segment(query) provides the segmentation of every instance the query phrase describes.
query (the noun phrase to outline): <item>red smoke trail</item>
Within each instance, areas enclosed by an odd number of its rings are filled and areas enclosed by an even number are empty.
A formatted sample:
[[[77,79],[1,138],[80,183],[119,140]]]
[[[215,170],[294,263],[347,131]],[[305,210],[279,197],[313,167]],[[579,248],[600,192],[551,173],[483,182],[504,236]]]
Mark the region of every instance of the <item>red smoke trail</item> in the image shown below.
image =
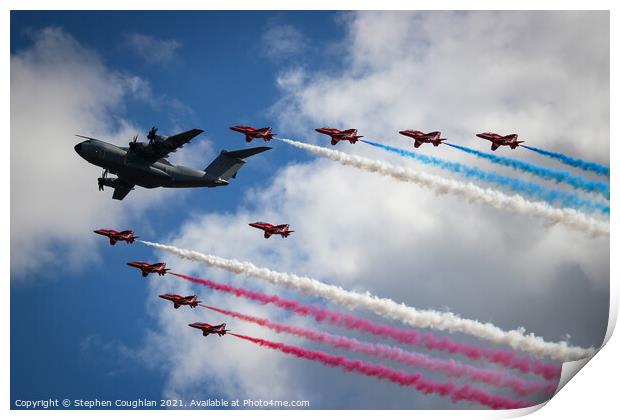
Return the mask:
[[[269,321],[265,319],[247,315],[202,304],[199,306],[271,329],[279,333],[283,332],[328,344],[334,347],[367,354],[372,356],[404,363],[418,367],[426,368],[430,370],[445,371],[450,377],[457,377],[466,376],[473,380],[496,386],[511,388],[519,396],[542,392],[552,395],[556,388],[556,384],[551,382],[543,383],[529,382],[500,372],[487,369],[482,369],[466,365],[454,360],[441,360],[387,345],[362,342],[355,339]]]
[[[310,305],[305,305],[293,300],[287,300],[274,295],[269,295],[219,283],[210,280],[192,277],[176,273],[168,273],[189,281],[220,291],[242,297],[265,304],[273,304],[283,309],[289,310],[303,316],[310,316],[319,322],[325,322],[338,326],[361,331],[385,338],[389,338],[404,344],[419,345],[431,350],[437,350],[461,354],[472,360],[478,360],[483,359],[510,368],[517,369],[524,373],[532,373],[540,375],[549,380],[558,379],[561,373],[561,367],[555,365],[534,360],[530,357],[517,355],[514,351],[488,349],[475,345],[455,342],[449,337],[439,338],[430,333],[421,334],[418,330],[400,328],[378,323],[355,316],[336,312]]]
[[[419,373],[408,373],[383,366],[365,362],[355,359],[349,359],[343,356],[338,356],[318,351],[305,349],[280,343],[233,333],[228,334],[252,342],[261,346],[273,349],[305,359],[319,362],[326,365],[339,367],[346,371],[356,372],[369,376],[391,381],[402,386],[410,386],[426,394],[438,394],[442,396],[448,396],[454,401],[462,400],[479,403],[494,409],[513,409],[526,407],[533,404],[524,401],[511,399],[506,397],[494,395],[468,385],[458,386],[451,382],[436,382],[426,379]]]

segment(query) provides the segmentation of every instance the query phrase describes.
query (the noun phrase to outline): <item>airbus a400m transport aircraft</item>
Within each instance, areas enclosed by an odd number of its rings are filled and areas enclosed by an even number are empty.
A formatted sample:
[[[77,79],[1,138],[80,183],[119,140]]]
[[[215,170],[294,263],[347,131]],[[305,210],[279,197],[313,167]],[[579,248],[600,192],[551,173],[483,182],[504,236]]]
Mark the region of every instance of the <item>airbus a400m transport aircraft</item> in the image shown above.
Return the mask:
[[[194,129],[170,136],[157,135],[157,130],[154,126],[147,135],[148,143],[138,142],[136,135],[127,147],[120,147],[94,138],[78,135],[76,136],[88,139],[74,146],[75,151],[88,162],[104,169],[102,176],[97,180],[100,191],[109,186],[114,189],[113,199],[122,200],[136,185],[146,188],[166,187],[173,188],[210,187],[227,186],[230,178],[235,178],[238,171],[245,163],[243,159],[268,150],[271,147],[259,147],[233,151],[223,150],[217,158],[203,170],[170,163],[166,157],[204,131],[200,129]],[[108,173],[115,174],[118,178],[107,178]]]

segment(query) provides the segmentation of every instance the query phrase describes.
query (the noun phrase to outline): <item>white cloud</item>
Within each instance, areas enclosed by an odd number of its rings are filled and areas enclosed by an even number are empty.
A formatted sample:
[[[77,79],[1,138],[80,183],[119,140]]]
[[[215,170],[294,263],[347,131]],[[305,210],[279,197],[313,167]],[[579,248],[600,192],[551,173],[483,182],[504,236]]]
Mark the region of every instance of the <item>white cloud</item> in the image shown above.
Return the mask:
[[[431,12],[419,13],[361,12],[348,17],[349,31],[346,70],[337,76],[316,74],[301,87],[291,86],[277,111],[282,114],[281,125],[291,128],[308,123],[358,126],[363,133],[381,139],[398,137],[397,130],[406,128],[439,129],[452,141],[488,147],[472,135],[482,131],[516,132],[533,145],[567,151],[604,162],[608,162],[609,128],[609,21],[606,12]]]
[[[442,308],[447,306],[466,316],[497,322],[505,328],[522,326],[521,302],[558,286],[554,272],[566,260],[576,260],[598,280],[600,269],[608,255],[599,253],[597,241],[585,240],[592,246],[586,254],[577,246],[570,255],[560,244],[582,242],[582,237],[560,229],[551,230],[549,244],[545,244],[545,233],[535,221],[517,218],[513,226],[500,231],[501,218],[488,212],[481,218],[477,209],[462,208],[458,199],[442,197],[365,174],[342,170],[338,165],[322,162],[288,167],[275,184],[248,197],[249,207],[227,215],[209,214],[184,225],[178,237],[169,240],[176,245],[250,261],[260,265],[312,276],[362,292],[366,290],[423,308]],[[191,332],[179,332],[187,323],[199,320],[219,322],[228,321],[235,331],[308,347],[314,345],[285,335],[278,335],[206,312],[192,312],[193,317],[170,319],[170,307],[156,314],[162,330],[149,348],[151,352],[161,351],[163,342],[175,343],[166,353],[172,360],[167,390],[171,396],[191,396],[208,383],[218,383],[220,392],[232,398],[240,394],[258,392],[271,398],[291,398],[290,390],[307,397],[319,389],[336,399],[354,379],[340,374],[332,385],[308,375],[311,365],[229,340],[210,345],[207,357],[197,360],[206,350]],[[288,292],[253,279],[244,280],[220,271],[173,259],[167,254],[160,256],[179,272],[197,271],[207,278],[228,279],[235,284],[279,294]],[[273,319],[282,317],[282,312],[270,307],[261,307],[196,287],[192,290],[213,305]],[[272,238],[268,241],[245,223],[257,219],[290,222],[296,231],[289,239]],[[383,395],[373,395],[386,384],[376,383],[362,395],[379,405]],[[189,291],[179,279],[173,279],[167,286],[156,291]],[[548,330],[571,331],[569,324],[555,324]],[[531,330],[539,333],[539,324],[524,324]],[[268,376],[261,371],[276,369],[278,375]],[[540,315],[546,308],[531,308]],[[300,319],[288,319],[284,322],[301,323]],[[479,232],[488,232],[481,241]],[[503,307],[497,307],[497,301],[504,302]],[[556,253],[549,250],[561,246]],[[543,246],[537,246],[541,237]]]
[[[245,204],[228,214],[206,214],[186,222],[175,237],[167,238],[172,244],[312,277],[350,289],[383,295],[419,308],[450,309],[465,317],[490,321],[507,330],[521,326],[555,342],[570,334],[575,345],[597,345],[605,330],[609,261],[609,239],[594,239],[558,226],[547,228],[536,220],[476,205],[321,160],[303,164],[290,165],[276,175],[274,183],[248,193]],[[609,93],[609,22],[607,13],[573,12],[519,12],[415,13],[359,12],[343,18],[348,28],[343,72],[334,75],[289,69],[277,79],[284,96],[273,109],[279,120],[279,131],[321,142],[311,129],[321,125],[356,127],[369,138],[405,145],[396,132],[403,128],[441,129],[452,141],[475,144],[473,133],[486,130],[517,132],[535,145],[569,152],[604,162],[608,161]],[[441,407],[447,401],[420,395],[377,381],[338,372],[237,343],[208,346],[208,359],[224,361],[214,370],[215,362],[201,360],[192,372],[191,362],[206,348],[187,332],[177,332],[181,324],[167,309],[154,312],[162,329],[155,344],[144,351],[159,352],[161,343],[176,343],[165,352],[170,358],[169,395],[191,395],[207,383],[226,383],[224,392],[234,396],[235,390],[274,389],[273,395],[327,395],[325,403],[360,408]],[[280,293],[285,291],[164,256],[180,272],[190,271]],[[246,223],[259,220],[290,223],[295,233],[287,239],[276,237],[266,240]],[[217,294],[210,303],[272,318],[281,317],[281,311],[251,305]],[[337,145],[344,150],[412,165],[416,164],[360,145]],[[444,147],[421,150],[455,160],[482,163]],[[278,374],[253,373],[264,365]],[[258,336],[272,337],[267,330],[259,330]],[[235,324],[239,329],[253,331],[247,325]],[[291,337],[281,336],[282,341],[295,342]]]
[[[70,35],[58,28],[48,28],[33,34],[33,44],[11,56],[11,267],[17,279],[23,279],[38,268],[47,264],[57,268],[63,266],[72,268],[97,258],[95,247],[100,243],[91,232],[94,228],[121,227],[131,217],[138,217],[144,207],[156,205],[161,198],[171,193],[158,190],[148,191],[137,188],[122,202],[112,200],[109,189],[104,193],[98,193],[96,180],[101,170],[89,164],[78,156],[72,148],[81,140],[73,135],[77,133],[91,136],[119,144],[126,144],[135,134],[145,132],[123,117],[126,100],[130,98],[141,100],[153,97],[149,82],[137,76],[119,73],[106,66],[94,51],[84,48]]]
[[[132,33],[127,35],[126,42],[129,48],[147,62],[153,64],[163,64],[168,63],[174,59],[177,51],[181,46],[180,42],[176,40],[171,40],[159,39],[149,35],[140,33]]]

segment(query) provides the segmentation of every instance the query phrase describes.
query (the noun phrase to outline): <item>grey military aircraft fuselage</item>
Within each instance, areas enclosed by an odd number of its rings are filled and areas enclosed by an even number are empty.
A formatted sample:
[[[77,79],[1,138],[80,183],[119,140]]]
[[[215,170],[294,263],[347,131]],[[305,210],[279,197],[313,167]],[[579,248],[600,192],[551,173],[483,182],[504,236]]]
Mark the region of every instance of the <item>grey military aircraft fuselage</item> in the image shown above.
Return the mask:
[[[97,140],[87,140],[76,145],[74,149],[82,158],[95,165],[103,168],[127,181],[145,188],[165,187],[170,188],[205,187],[213,187],[221,185],[227,185],[228,181],[211,176],[204,171],[180,165],[173,165],[165,159],[160,159],[152,164],[138,156],[130,156],[128,150],[109,143]]]
[[[128,147],[121,147],[93,138],[88,138],[74,147],[75,151],[88,162],[104,169],[104,174],[98,180],[100,190],[105,186],[116,189],[112,198],[121,200],[137,185],[146,188],[166,187],[171,188],[214,187],[228,185],[230,178],[234,178],[238,170],[246,162],[242,159],[270,149],[266,147],[259,147],[228,152],[224,151],[204,170],[197,169],[180,165],[174,165],[163,157],[181,147],[203,130],[195,129],[169,137],[157,136],[155,133],[156,129],[152,129],[149,135],[152,140],[148,144],[137,142],[135,137]],[[108,172],[118,176],[116,178],[106,178]]]

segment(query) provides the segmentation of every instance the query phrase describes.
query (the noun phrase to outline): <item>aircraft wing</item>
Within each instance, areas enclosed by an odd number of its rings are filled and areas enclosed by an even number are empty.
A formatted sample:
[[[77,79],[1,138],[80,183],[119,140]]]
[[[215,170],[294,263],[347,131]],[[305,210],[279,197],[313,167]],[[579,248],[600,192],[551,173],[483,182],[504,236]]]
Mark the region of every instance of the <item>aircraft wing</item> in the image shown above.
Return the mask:
[[[162,142],[169,151],[170,152],[176,151],[176,149],[180,148],[194,138],[204,131],[200,129],[192,129],[187,131],[173,135],[168,137]]]
[[[134,185],[135,184],[126,183],[122,182],[122,183],[119,182],[117,186],[114,188],[114,192],[112,198],[118,200],[123,200],[128,193],[133,189]]]
[[[153,163],[168,156],[168,155],[183,147],[183,146],[204,131],[200,129],[193,129],[170,136],[162,140],[155,141],[136,151],[136,153],[145,159]]]

